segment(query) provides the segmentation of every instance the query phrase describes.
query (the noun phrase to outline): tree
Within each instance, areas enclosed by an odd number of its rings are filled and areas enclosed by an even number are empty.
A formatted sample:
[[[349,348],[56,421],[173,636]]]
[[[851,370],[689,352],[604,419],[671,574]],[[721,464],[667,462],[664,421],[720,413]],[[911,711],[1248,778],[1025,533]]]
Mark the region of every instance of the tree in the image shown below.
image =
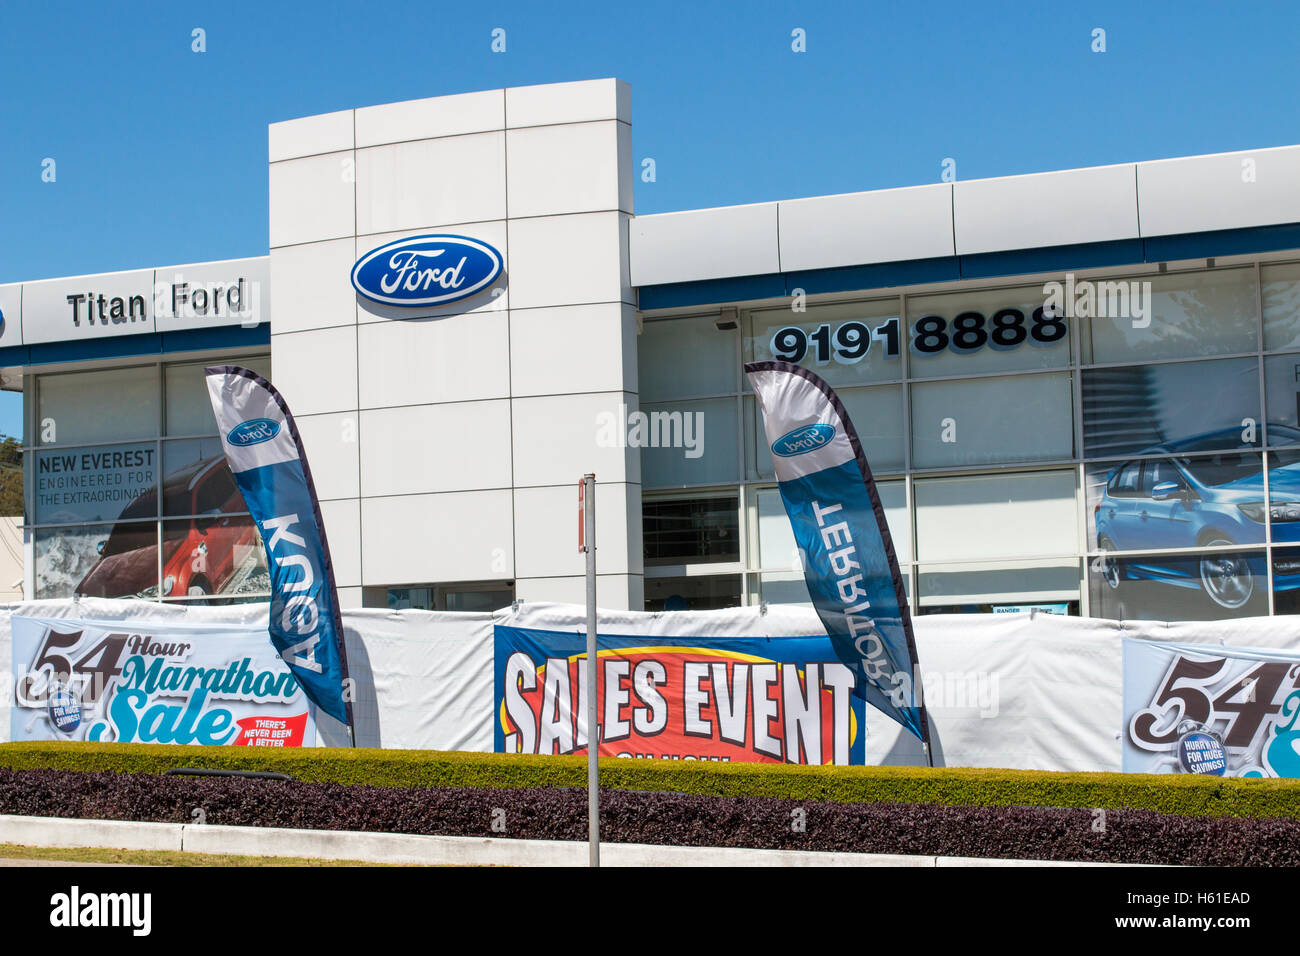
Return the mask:
[[[11,436],[0,435],[0,516],[24,516],[24,509],[22,453],[20,440]]]

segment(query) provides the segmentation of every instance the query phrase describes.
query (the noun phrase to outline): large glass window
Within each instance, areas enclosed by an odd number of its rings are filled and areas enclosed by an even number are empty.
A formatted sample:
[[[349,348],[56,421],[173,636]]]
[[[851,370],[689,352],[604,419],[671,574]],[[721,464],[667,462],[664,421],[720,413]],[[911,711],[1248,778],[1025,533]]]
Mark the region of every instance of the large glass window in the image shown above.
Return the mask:
[[[1300,262],[1261,266],[1264,337],[1264,348],[1270,351],[1300,349]]]
[[[913,468],[965,467],[997,463],[1073,458],[1073,422],[1070,373],[1061,372],[923,383],[911,385]]]
[[[1082,370],[1083,429],[1085,454],[1090,457],[1157,452],[1162,449],[1187,451],[1237,447],[1254,443],[1261,419],[1258,361],[1255,357],[1198,362],[1179,362]]]
[[[737,400],[733,398],[713,399],[641,405],[639,419],[629,425],[629,443],[640,447],[643,485],[655,488],[734,482],[739,479],[740,461]]]
[[[1105,289],[1106,306],[1098,304],[1090,309],[1091,318],[1080,320],[1084,364],[1119,363],[1255,352],[1258,348],[1258,297],[1254,268],[1248,267],[1075,283],[1076,298],[1090,288],[1096,298]]]
[[[910,327],[911,373],[913,378],[972,375],[981,373],[1064,367],[1070,363],[1069,321],[1048,308],[1042,285],[1009,289],[977,290],[930,296],[916,296],[906,299]]]
[[[716,328],[716,315],[645,322],[638,339],[640,396],[643,402],[733,393],[738,389],[740,372],[736,358],[736,332]]]
[[[1076,479],[1073,471],[1047,471],[946,478],[917,479],[915,486],[917,549],[920,560],[937,561],[975,560],[992,558],[1076,554],[1078,549]]]
[[[160,401],[158,366],[148,365],[97,371],[42,375],[38,378],[36,440],[39,445],[64,445],[155,437],[158,433]]]
[[[643,521],[644,561],[646,567],[671,566],[699,563],[735,562],[740,560],[738,500],[736,494],[715,496],[687,497],[648,497],[643,504]]]
[[[38,597],[102,596],[159,598],[165,600],[241,600],[268,594],[269,580],[259,536],[225,461],[202,373],[206,362],[180,365],[153,364],[88,372],[36,376],[36,447],[32,449],[29,490],[35,521],[35,590]],[[268,375],[268,356],[238,358],[239,363]],[[195,436],[171,440],[173,434]]]
[[[885,474],[903,470],[905,462],[905,444],[903,394],[901,385],[836,390],[858,434],[865,455],[874,474]],[[773,480],[776,474],[763,422],[754,397],[745,396],[745,418],[749,432],[746,443],[746,472],[751,479]]]
[[[918,569],[918,603],[920,607],[951,612],[987,612],[994,605],[1016,605],[1067,602],[1078,600],[1080,574],[1077,560],[1055,562],[1027,561],[995,563],[921,565]]]
[[[179,364],[165,367],[166,403],[165,433],[169,435],[204,435],[216,432],[216,425],[205,383],[204,369],[212,363]],[[270,357],[243,358],[237,363],[266,378],[270,377]]]
[[[783,360],[799,364],[813,371],[834,387],[849,386],[901,379],[899,299],[893,296],[885,300],[811,307],[801,311],[785,308],[752,311],[744,344],[746,361]]]
[[[1288,354],[1267,356],[1263,359],[1266,387],[1266,398],[1268,422],[1268,443],[1273,446],[1300,444],[1300,354]],[[1296,321],[1300,326],[1300,315]]]
[[[722,498],[737,547],[721,555],[715,543],[697,538],[657,568],[646,549],[651,606],[728,600],[806,603],[808,599],[757,405],[739,373],[740,360],[786,359],[814,371],[832,384],[845,404],[879,484],[904,578],[919,612],[1037,606],[1097,616],[1221,617],[1255,613],[1300,613],[1300,299],[1300,261],[1126,276],[1060,275],[1058,284],[1034,282],[830,302],[810,300],[738,311],[739,332],[717,330],[715,316],[644,322],[652,337],[642,352],[643,403],[654,409],[701,408],[716,400],[718,427],[736,427],[736,442],[716,442],[715,416],[706,417],[703,461],[643,452],[647,503],[674,487],[708,486],[696,495]]]

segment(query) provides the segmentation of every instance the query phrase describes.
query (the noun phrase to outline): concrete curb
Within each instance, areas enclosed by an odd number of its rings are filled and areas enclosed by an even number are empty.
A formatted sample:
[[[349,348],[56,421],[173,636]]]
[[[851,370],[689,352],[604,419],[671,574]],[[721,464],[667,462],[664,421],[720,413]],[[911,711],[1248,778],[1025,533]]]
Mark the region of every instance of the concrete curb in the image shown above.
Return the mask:
[[[586,866],[588,858],[588,844],[578,842],[360,832],[94,820],[0,815],[0,842],[49,847],[92,847],[237,855],[298,857],[398,864],[533,866]],[[601,865],[632,867],[709,866],[827,867],[1078,866],[1108,866],[1117,864],[755,849],[694,847],[609,843],[601,845]]]

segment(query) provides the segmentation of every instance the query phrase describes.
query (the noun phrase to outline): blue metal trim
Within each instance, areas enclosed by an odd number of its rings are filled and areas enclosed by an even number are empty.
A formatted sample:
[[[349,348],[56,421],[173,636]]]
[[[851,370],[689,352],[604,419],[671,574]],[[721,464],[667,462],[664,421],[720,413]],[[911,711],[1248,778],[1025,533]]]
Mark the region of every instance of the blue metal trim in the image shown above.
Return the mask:
[[[1134,239],[977,254],[959,255],[961,279],[985,278],[1127,265],[1143,261],[1143,248],[1141,239]]]
[[[786,293],[785,277],[780,272],[763,275],[641,287],[638,291],[639,309],[646,310],[681,307],[698,304],[784,297]]]
[[[1146,262],[1153,262],[1250,254],[1300,248],[1300,223],[1274,226],[1224,230],[1149,238],[1144,240]]]
[[[93,340],[77,340],[16,346],[0,349],[0,367],[19,367],[80,361],[267,345],[270,341],[270,325],[264,322],[254,327],[231,326],[171,332],[109,337]]]
[[[640,310],[703,306],[756,299],[787,297],[796,287],[808,294],[857,291],[966,279],[1008,277],[1036,273],[1136,265],[1183,259],[1246,255],[1300,248],[1300,223],[1080,244],[816,270],[643,286],[637,289]]]
[[[797,288],[803,289],[806,294],[838,292],[949,281],[959,279],[958,260],[952,257],[947,257],[785,273],[787,296]]]

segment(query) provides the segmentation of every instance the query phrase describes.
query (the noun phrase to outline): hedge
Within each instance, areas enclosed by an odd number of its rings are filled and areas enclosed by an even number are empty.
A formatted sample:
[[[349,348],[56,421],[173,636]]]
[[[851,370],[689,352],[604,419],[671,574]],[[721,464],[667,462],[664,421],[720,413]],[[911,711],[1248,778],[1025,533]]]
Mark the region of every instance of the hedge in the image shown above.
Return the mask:
[[[1300,865],[1300,820],[1163,815],[1147,810],[1094,810],[1038,807],[937,806],[929,804],[809,802],[763,797],[713,797],[676,793],[613,790],[602,795],[601,832],[605,842],[929,855],[1231,866]],[[205,824],[581,841],[587,836],[586,792],[579,788],[395,788],[237,778],[206,778],[50,770],[0,771],[0,813],[61,817]]]
[[[840,767],[605,758],[601,760],[601,786],[611,790],[667,792],[724,797],[763,797],[815,802],[932,804],[954,806],[1144,809],[1171,815],[1300,819],[1300,780],[1221,778],[1203,776],[1057,772],[996,769],[903,767]],[[156,774],[179,767],[276,771],[306,782],[406,788],[582,788],[586,782],[586,758],[453,752],[334,748],[277,749],[62,742],[18,742],[0,745],[0,768]]]

